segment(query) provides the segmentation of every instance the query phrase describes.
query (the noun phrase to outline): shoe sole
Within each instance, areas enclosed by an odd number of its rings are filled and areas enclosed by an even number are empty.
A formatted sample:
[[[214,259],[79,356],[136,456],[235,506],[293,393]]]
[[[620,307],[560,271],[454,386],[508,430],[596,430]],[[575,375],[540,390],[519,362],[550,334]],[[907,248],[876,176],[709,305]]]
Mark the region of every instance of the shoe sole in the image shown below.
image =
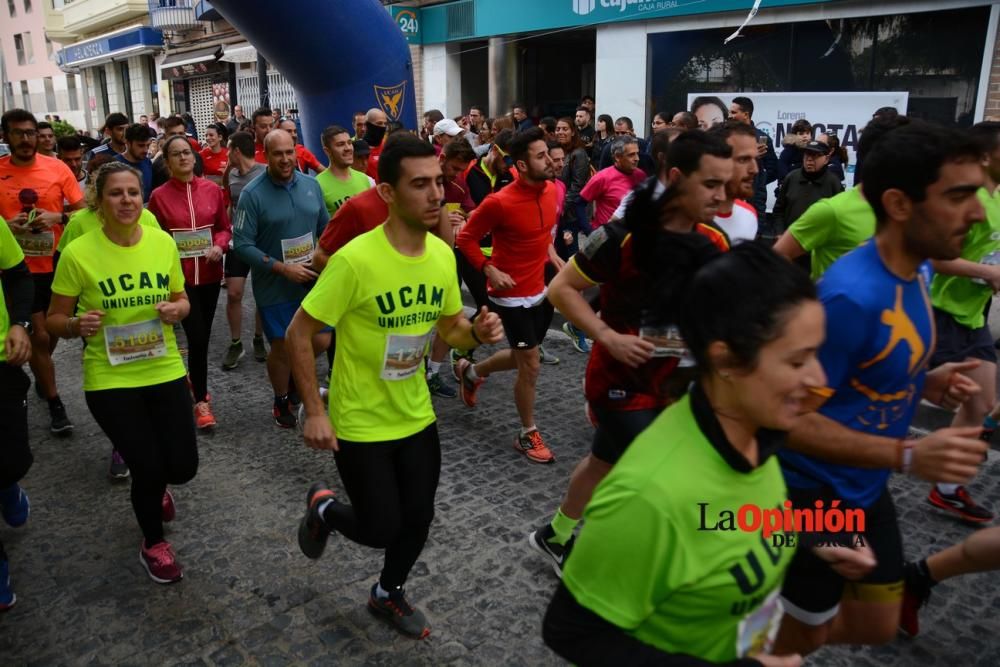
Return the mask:
[[[240,354],[234,362],[230,365],[223,363],[221,366],[222,369],[227,371],[234,370],[238,365],[240,360],[244,358],[245,354],[245,350],[240,352]]]
[[[127,471],[123,474],[114,474],[109,472],[108,475],[109,479],[113,481],[122,481],[128,479],[130,476],[130,471]]]
[[[150,579],[156,583],[165,585],[169,584],[176,583],[183,579],[183,573],[176,579],[162,579],[154,575],[151,571],[148,564],[140,551],[139,560]]]
[[[948,512],[958,517],[962,520],[969,523],[978,524],[988,523],[995,518],[992,516],[986,518],[974,517],[969,516],[961,510],[946,503],[940,503],[930,498],[926,498],[927,502],[934,507]]]
[[[304,542],[311,541],[311,532],[308,526],[308,519],[314,505],[314,495],[321,490],[328,490],[328,487],[322,483],[316,483],[311,486],[307,492],[306,504],[307,503],[306,513],[300,521],[297,536],[300,549],[305,556],[313,560],[319,559],[325,550],[326,542],[320,547],[318,552],[313,555],[309,554],[311,550],[303,546]],[[334,499],[336,495],[331,491],[329,498]],[[328,531],[327,540],[333,531]]]
[[[73,424],[69,424],[60,428],[50,427],[50,433],[57,435],[66,434],[71,432],[75,429]]]
[[[16,605],[17,601],[16,594],[12,593],[12,598],[10,602],[5,604],[0,604],[0,613],[5,612],[11,609]]]
[[[416,640],[422,640],[429,636],[431,631],[429,627],[424,627],[419,635],[407,632],[394,622],[394,613],[380,609],[370,598],[367,605],[368,610],[376,617],[391,625],[395,629],[403,636],[409,638]]]
[[[547,561],[551,564],[553,570],[560,580],[562,577],[562,567],[555,559],[550,552],[545,549],[536,542],[535,537],[538,531],[533,531],[528,537],[529,546],[535,551],[545,556]]]

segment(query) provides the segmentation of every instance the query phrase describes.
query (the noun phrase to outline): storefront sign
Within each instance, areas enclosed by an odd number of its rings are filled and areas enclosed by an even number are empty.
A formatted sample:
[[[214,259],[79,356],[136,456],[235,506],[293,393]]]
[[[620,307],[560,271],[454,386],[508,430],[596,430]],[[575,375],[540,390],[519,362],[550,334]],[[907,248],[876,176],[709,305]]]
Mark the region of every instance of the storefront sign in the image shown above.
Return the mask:
[[[161,74],[164,79],[172,80],[193,78],[205,76],[224,75],[228,74],[229,70],[229,63],[208,60],[200,62],[166,66],[161,69]]]
[[[393,20],[400,28],[408,43],[415,44],[421,44],[421,9],[414,7],[408,7],[390,6],[388,8],[392,16]]]
[[[108,37],[91,40],[71,45],[59,51],[57,55],[57,61],[60,66],[72,66],[103,57],[113,56],[117,53],[144,47],[154,48],[163,46],[162,36],[160,32],[149,27],[141,27]]]

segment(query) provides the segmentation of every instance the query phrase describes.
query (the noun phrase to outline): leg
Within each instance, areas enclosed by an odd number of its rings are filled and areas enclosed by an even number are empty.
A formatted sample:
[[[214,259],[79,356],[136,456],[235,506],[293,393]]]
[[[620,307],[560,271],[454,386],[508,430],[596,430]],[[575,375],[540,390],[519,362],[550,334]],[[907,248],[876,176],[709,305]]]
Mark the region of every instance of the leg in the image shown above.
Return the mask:
[[[894,602],[873,602],[862,600],[852,600],[846,599],[841,602],[840,611],[831,624],[826,644],[881,645],[891,642],[895,638],[898,628],[902,601],[901,597]]]
[[[166,483],[173,485],[183,484],[194,478],[198,468],[199,460],[194,421],[192,415],[191,397],[182,378],[174,381],[150,387],[144,389],[143,398],[147,413],[151,415],[152,423],[157,425],[153,435],[157,442],[157,448],[162,476]]]
[[[524,429],[534,428],[534,407],[536,396],[536,386],[541,364],[540,363],[539,351],[537,347],[526,350],[516,350],[512,351],[517,370],[517,376],[514,387],[515,404]]]
[[[927,569],[933,582],[939,582],[964,574],[989,571],[1000,569],[1000,527],[990,527],[976,532],[963,541],[934,554],[926,559]]]
[[[33,457],[29,444],[26,397],[30,382],[23,369],[0,362],[0,424],[3,424],[4,436],[0,441],[0,491],[16,484],[26,475],[33,462]]]
[[[207,401],[208,350],[212,324],[220,290],[220,283],[189,287],[187,291],[191,306],[191,310],[188,316],[181,322],[188,339],[189,351],[188,359],[189,370],[195,402],[199,403]]]
[[[356,543],[375,548],[385,548],[397,539],[400,524],[398,487],[393,462],[393,448],[407,440],[390,443],[359,443],[340,440],[335,458],[338,471],[351,504],[336,502],[329,503],[323,512],[323,519],[329,528],[338,532]]]
[[[246,279],[227,276],[226,281],[227,300],[226,313],[230,331],[231,339],[235,341],[241,339],[242,315],[242,303]]]
[[[57,398],[58,394],[51,348],[52,342],[45,328],[45,312],[34,312],[31,317],[33,332],[31,336],[32,352],[29,364],[43,398],[50,400]]]
[[[483,379],[494,373],[507,371],[517,369],[517,364],[512,350],[508,349],[498,351],[485,360],[477,363],[473,367],[477,375]]]
[[[267,358],[267,368],[268,376],[274,392],[275,396],[286,396],[289,390],[290,378],[290,367],[287,356],[284,339],[270,339],[271,348]]]

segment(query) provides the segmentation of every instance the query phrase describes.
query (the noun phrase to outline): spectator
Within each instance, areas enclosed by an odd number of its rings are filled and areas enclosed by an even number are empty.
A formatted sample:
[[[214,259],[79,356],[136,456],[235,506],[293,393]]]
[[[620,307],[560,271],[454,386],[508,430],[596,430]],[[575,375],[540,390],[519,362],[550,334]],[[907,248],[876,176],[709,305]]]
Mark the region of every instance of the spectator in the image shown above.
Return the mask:
[[[803,149],[803,166],[789,173],[782,182],[778,191],[778,197],[772,213],[779,230],[783,232],[813,204],[818,201],[838,194],[844,190],[839,178],[828,169],[830,149],[826,144],[820,141],[810,141]]]
[[[512,117],[515,124],[514,131],[523,131],[530,128],[534,125],[529,118],[524,104],[519,102],[512,105]]]
[[[758,221],[763,222],[766,218],[767,193],[766,186],[778,179],[777,168],[778,162],[771,138],[764,132],[755,126],[752,119],[754,108],[751,98],[741,96],[734,98],[729,111],[729,119],[749,125],[754,128],[757,138],[758,147],[757,162],[758,172],[755,178],[754,187],[754,194],[752,203],[757,213]]]
[[[686,111],[681,111],[674,114],[671,120],[670,125],[673,127],[681,129],[682,131],[699,129],[698,119],[693,113]]]
[[[803,162],[802,148],[812,140],[812,125],[807,119],[799,119],[792,125],[791,132],[785,135],[783,142],[783,149],[779,159],[777,171],[778,179],[782,181],[792,171],[801,167]]]

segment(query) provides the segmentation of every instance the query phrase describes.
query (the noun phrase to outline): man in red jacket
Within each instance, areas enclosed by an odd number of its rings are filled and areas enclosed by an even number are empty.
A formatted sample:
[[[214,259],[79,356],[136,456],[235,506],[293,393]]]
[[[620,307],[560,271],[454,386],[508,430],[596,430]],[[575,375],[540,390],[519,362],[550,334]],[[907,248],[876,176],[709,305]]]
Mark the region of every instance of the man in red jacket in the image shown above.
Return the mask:
[[[521,421],[521,429],[514,441],[514,449],[536,463],[552,463],[554,458],[534,423],[534,408],[537,379],[540,367],[539,349],[552,318],[553,311],[546,298],[544,268],[557,219],[557,195],[555,186],[549,181],[554,169],[542,129],[530,128],[515,135],[508,146],[520,177],[501,191],[486,197],[473,213],[458,236],[456,246],[473,267],[484,274],[488,282],[489,307],[501,317],[510,347],[477,364],[463,358],[454,366],[463,402],[470,407],[475,407],[477,390],[491,373],[517,369],[514,391],[515,402]],[[484,257],[478,240],[492,232],[493,250],[491,258]]]

